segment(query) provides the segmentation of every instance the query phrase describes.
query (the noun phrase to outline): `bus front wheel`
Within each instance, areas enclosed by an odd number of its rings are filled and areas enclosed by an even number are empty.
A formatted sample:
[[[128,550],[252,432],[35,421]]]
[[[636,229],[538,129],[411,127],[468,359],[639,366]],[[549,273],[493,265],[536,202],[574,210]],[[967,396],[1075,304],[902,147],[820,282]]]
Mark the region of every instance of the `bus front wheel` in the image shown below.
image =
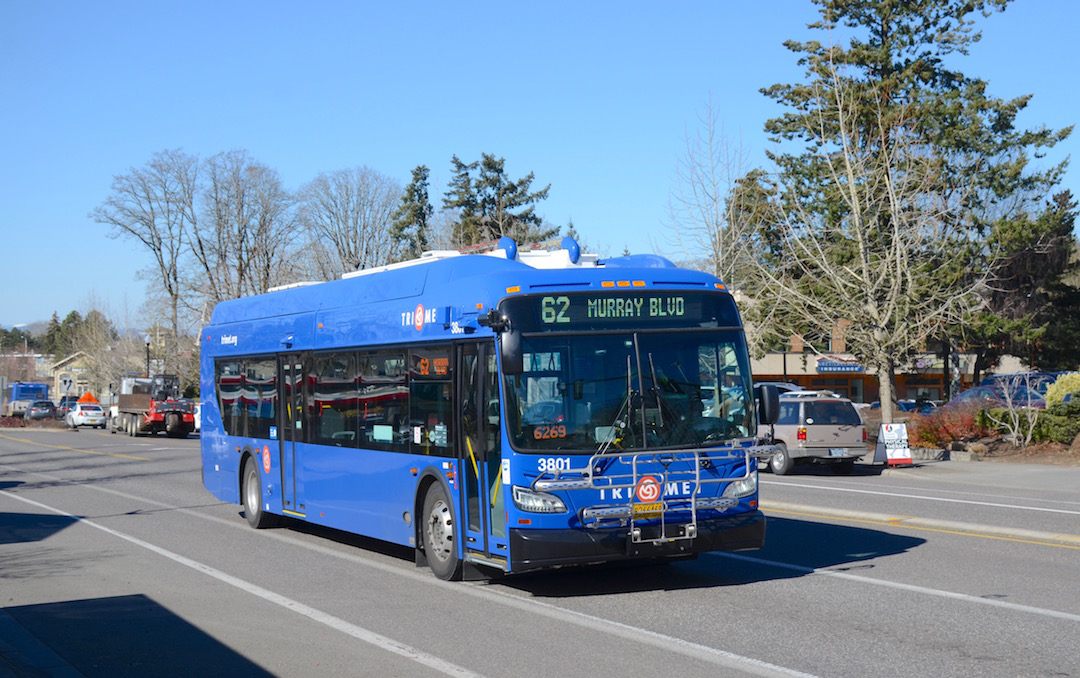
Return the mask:
[[[271,527],[276,524],[276,517],[264,511],[260,475],[253,459],[249,457],[244,465],[242,496],[245,516],[249,524],[256,529]]]
[[[422,538],[426,559],[431,570],[439,578],[445,580],[455,580],[460,577],[461,565],[457,553],[457,533],[452,508],[445,491],[441,485],[435,483],[430,486],[425,497],[423,509]]]

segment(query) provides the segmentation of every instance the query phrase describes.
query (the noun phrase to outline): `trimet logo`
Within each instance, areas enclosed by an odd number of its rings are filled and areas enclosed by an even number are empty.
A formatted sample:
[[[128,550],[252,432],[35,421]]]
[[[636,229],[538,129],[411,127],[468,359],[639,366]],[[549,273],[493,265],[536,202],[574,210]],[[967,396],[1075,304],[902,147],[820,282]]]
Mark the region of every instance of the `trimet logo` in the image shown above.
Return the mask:
[[[401,312],[402,326],[405,327],[412,325],[416,331],[421,331],[426,323],[435,322],[436,309],[425,309],[422,304],[418,304],[413,312]]]
[[[643,476],[638,483],[636,489],[636,495],[639,501],[645,503],[656,502],[660,497],[664,488],[655,476]]]

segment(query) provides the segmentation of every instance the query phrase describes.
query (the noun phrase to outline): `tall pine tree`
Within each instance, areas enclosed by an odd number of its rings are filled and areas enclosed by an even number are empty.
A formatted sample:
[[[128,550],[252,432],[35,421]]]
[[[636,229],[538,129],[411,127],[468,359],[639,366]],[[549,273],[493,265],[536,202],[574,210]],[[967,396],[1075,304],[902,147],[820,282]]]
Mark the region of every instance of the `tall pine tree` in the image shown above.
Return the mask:
[[[429,236],[433,214],[433,208],[429,200],[428,189],[429,169],[421,164],[412,171],[412,181],[405,189],[399,206],[393,217],[391,236],[400,250],[398,260],[417,258],[423,252],[429,248]]]
[[[452,159],[453,178],[444,199],[444,208],[459,210],[459,218],[454,226],[453,237],[456,244],[464,246],[485,242],[508,236],[520,243],[534,243],[549,239],[558,233],[558,227],[548,227],[535,212],[535,204],[548,196],[550,184],[539,190],[532,191],[533,172],[516,181],[507,177],[504,166],[505,160],[483,152],[481,160],[466,164],[455,155]]]
[[[757,174],[741,184],[741,195],[757,195],[770,203],[753,245],[781,255],[776,259],[756,250],[746,253],[758,279],[754,287],[774,294],[758,306],[759,321],[782,335],[829,336],[840,321],[846,321],[846,349],[877,370],[884,421],[891,421],[893,375],[911,355],[983,304],[978,293],[989,285],[1002,253],[986,246],[989,235],[998,224],[1033,210],[1061,178],[1062,165],[1040,170],[1029,166],[1030,157],[1062,140],[1070,131],[1016,129],[1015,119],[1030,97],[1002,100],[988,96],[986,82],[951,69],[946,62],[962,56],[979,37],[972,15],[1005,8],[1006,0],[815,0],[822,16],[810,29],[851,36],[846,43],[785,42],[806,69],[805,82],[769,86],[762,92],[790,110],[765,124],[779,148],[770,155],[778,170],[775,178]]]

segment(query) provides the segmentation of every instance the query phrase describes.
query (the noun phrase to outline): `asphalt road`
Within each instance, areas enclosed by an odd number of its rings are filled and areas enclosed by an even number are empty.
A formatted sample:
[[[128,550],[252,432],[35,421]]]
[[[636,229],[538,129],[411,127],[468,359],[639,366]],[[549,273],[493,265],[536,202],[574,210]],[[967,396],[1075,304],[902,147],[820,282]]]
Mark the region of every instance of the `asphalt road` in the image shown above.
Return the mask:
[[[943,462],[905,469],[859,466],[849,478],[813,472],[781,477],[762,474],[762,503],[770,519],[766,549],[736,554],[713,553],[679,564],[574,569],[513,577],[486,583],[442,582],[413,564],[410,550],[301,525],[262,531],[249,529],[237,506],[219,503],[201,487],[197,439],[124,438],[100,432],[1,430],[0,443],[0,676],[187,676],[194,675],[369,676],[703,676],[736,675],[899,676],[1080,676],[1080,469]]]

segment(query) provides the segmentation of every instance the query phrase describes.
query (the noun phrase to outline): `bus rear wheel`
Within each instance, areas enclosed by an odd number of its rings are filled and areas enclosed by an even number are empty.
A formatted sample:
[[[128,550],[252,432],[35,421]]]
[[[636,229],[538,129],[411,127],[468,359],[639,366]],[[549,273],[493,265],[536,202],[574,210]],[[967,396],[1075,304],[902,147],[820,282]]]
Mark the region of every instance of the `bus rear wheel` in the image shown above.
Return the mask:
[[[452,508],[445,491],[440,484],[434,483],[429,488],[426,494],[423,507],[422,540],[427,562],[432,571],[438,578],[449,581],[459,579],[461,572],[461,564],[457,554],[457,532]]]
[[[253,459],[249,457],[244,465],[242,494],[245,516],[249,524],[256,529],[261,529],[276,526],[278,517],[263,511],[263,500],[260,475]]]

